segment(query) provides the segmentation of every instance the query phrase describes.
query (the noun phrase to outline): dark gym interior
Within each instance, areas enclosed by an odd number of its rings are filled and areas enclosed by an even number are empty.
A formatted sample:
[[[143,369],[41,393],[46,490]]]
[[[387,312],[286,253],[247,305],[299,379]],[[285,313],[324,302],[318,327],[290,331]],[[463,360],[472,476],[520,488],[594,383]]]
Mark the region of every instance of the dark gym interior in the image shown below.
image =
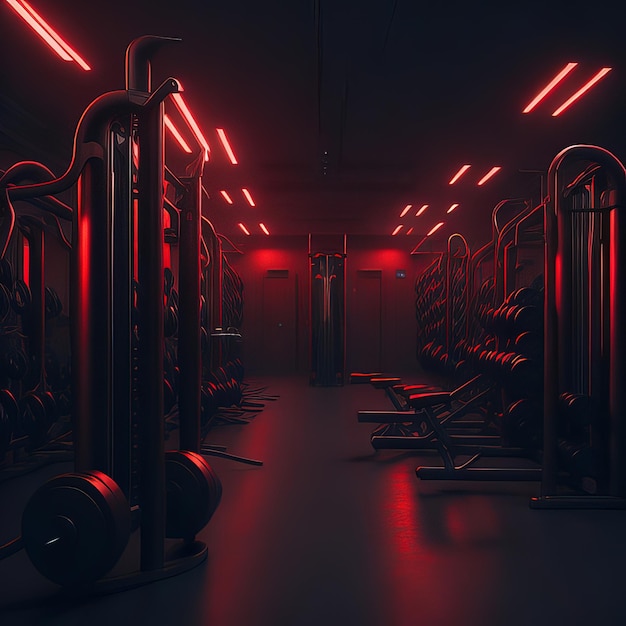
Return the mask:
[[[420,3],[407,0],[181,0],[175,3],[57,0],[1,0],[0,13],[0,622],[3,626],[131,623],[233,626],[342,626],[623,624],[626,504],[626,233],[626,152],[623,11],[616,3]]]

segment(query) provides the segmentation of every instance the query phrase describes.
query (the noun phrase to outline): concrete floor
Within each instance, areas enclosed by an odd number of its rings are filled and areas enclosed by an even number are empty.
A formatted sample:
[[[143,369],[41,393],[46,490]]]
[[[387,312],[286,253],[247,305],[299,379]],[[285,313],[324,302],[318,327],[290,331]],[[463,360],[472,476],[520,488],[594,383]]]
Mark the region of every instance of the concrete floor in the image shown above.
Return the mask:
[[[264,467],[246,466],[222,459],[210,459],[224,485],[223,500],[211,523],[198,536],[208,545],[208,561],[187,573],[132,590],[105,596],[68,600],[34,570],[23,552],[0,562],[0,625],[101,625],[121,624],[205,626],[401,626],[492,625],[521,626],[599,624],[610,626],[626,623],[626,603],[623,590],[626,577],[626,511],[539,511],[528,508],[529,497],[538,493],[537,483],[427,483],[416,480],[415,467],[437,463],[436,455],[372,450],[369,441],[370,425],[356,423],[357,408],[389,408],[383,393],[366,386],[311,388],[303,376],[263,379],[270,393],[279,395],[250,425],[221,427],[210,432],[210,442],[228,445],[231,452],[264,460]],[[18,534],[20,513],[32,489],[60,467],[51,466],[33,475],[0,485],[0,544]]]

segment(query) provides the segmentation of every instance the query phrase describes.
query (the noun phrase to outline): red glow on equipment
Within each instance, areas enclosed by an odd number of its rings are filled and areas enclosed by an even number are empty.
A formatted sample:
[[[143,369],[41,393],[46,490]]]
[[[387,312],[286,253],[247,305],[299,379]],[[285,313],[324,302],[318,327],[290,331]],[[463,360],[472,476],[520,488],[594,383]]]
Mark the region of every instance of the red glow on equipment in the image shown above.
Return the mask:
[[[590,80],[557,109],[552,114],[552,116],[557,116],[583,95],[605,76],[612,68],[608,67],[604,67]]]
[[[238,162],[227,138],[224,130],[220,128],[216,128],[217,132],[221,142],[232,164],[234,165],[238,164]]]
[[[466,171],[470,169],[471,165],[463,165],[459,170],[453,177],[449,182],[449,185],[452,185],[456,183]]]
[[[430,236],[432,235],[444,225],[444,222],[440,222],[434,226],[427,234],[426,237]]]
[[[428,204],[424,204],[419,210],[416,214],[416,217],[418,217],[424,213],[427,209],[429,205]]]
[[[220,192],[222,196],[223,196],[227,203],[232,205],[233,203],[233,202],[230,196],[225,190],[221,190]]]
[[[392,236],[394,236],[398,234],[403,227],[403,225],[401,224],[397,226],[392,233]]]
[[[192,150],[184,139],[179,131],[176,127],[172,122],[168,115],[164,115],[164,123],[166,127],[179,144],[182,149],[187,153],[192,153]]]
[[[25,0],[6,0],[9,5],[40,37],[59,57],[66,61],[74,61],[86,71],[91,70],[90,66],[81,58],[79,54],[70,47],[67,43]]]
[[[205,151],[205,161],[209,161],[210,147],[186,103],[180,93],[173,93],[172,97],[175,104],[180,113],[185,119],[199,144],[202,146]]]
[[[259,226],[264,233],[269,236],[270,235],[269,231],[265,225],[266,224],[260,223],[259,222]]]
[[[447,211],[447,213],[451,213],[453,211],[457,208],[459,207],[459,203],[455,203],[451,205]]]
[[[526,107],[523,111],[523,113],[528,113],[533,110],[538,103],[546,97],[548,93],[570,73],[578,64],[576,63],[568,63],[539,93]]]
[[[482,186],[484,184],[491,178],[501,170],[501,166],[495,166],[491,168],[491,170],[478,182],[478,186]]]
[[[410,205],[409,203],[403,210],[400,215],[400,218],[403,218],[408,212],[412,207],[411,203]]]
[[[250,192],[246,189],[242,189],[242,192],[246,198],[251,207],[255,207],[256,206],[251,196]]]
[[[249,236],[250,234],[250,233],[243,223],[239,223],[238,225],[239,227],[244,233],[245,234]]]

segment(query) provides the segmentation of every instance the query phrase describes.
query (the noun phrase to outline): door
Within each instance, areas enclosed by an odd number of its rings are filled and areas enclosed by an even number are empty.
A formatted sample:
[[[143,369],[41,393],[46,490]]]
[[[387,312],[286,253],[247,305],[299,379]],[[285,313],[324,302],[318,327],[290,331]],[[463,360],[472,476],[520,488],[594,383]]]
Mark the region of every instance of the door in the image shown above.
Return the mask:
[[[295,275],[286,270],[269,270],[263,278],[262,335],[262,350],[260,366],[260,370],[267,373],[292,373],[296,371],[297,367],[298,346],[297,341],[297,283]]]
[[[347,320],[348,344],[347,348],[348,370],[352,372],[365,372],[380,371],[382,364],[382,270],[376,269],[362,269],[356,271],[350,297],[349,310]]]

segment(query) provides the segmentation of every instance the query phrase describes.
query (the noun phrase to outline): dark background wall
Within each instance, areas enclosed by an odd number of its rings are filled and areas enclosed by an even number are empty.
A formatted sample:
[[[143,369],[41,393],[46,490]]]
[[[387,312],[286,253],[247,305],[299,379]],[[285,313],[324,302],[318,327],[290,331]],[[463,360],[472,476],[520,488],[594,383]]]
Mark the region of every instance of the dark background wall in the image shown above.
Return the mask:
[[[410,255],[411,243],[401,238],[365,236],[351,236],[347,241],[346,280],[346,371],[381,370],[392,372],[410,372],[418,368],[415,356],[416,323],[414,305],[414,278],[434,259],[433,255]],[[245,300],[242,349],[247,371],[254,374],[284,372],[308,373],[310,360],[310,285],[307,237],[277,237],[265,238],[251,237],[236,244],[244,254],[233,253],[230,257],[235,268],[241,274],[245,287]],[[312,240],[312,252],[342,252],[343,240],[341,236],[332,241],[329,237]]]

